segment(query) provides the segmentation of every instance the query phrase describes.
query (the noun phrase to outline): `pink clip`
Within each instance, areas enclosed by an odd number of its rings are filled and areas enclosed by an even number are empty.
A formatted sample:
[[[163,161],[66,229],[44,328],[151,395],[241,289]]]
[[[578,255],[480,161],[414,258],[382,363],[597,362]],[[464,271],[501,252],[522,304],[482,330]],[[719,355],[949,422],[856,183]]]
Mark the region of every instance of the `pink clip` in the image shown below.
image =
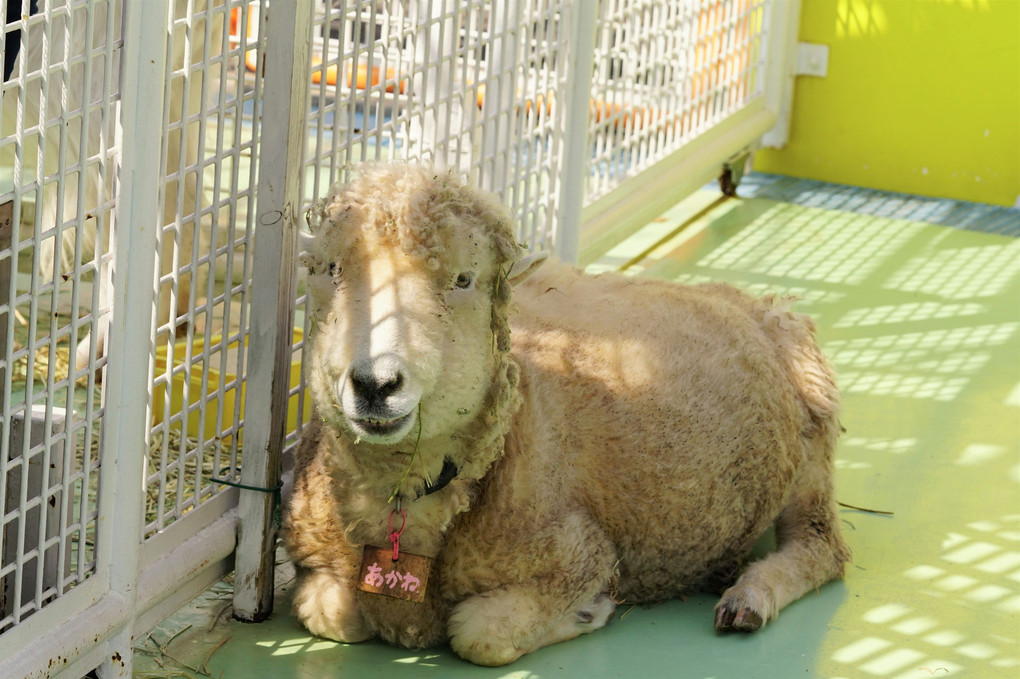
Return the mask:
[[[392,559],[394,563],[399,560],[399,539],[406,525],[406,512],[399,510],[402,517],[402,522],[399,530],[393,532],[392,519],[393,516],[398,510],[392,510],[388,520],[389,539],[393,545],[393,554]]]

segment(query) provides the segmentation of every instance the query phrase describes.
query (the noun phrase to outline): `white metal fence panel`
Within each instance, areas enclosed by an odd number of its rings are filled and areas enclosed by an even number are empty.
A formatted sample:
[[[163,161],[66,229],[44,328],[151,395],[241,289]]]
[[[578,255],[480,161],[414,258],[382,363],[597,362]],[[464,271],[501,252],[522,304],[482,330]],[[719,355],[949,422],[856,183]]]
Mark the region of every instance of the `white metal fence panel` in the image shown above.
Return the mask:
[[[304,208],[361,161],[394,158],[425,159],[462,173],[503,198],[518,218],[520,241],[582,261],[635,224],[705,180],[775,123],[788,73],[784,58],[797,3],[783,0],[272,0],[5,0],[0,6],[5,73],[0,114],[0,646],[0,676],[78,676],[98,667],[103,677],[130,673],[131,639],[222,573],[234,549],[237,509],[246,523],[237,550],[235,614],[257,620],[271,611],[274,523],[282,451],[296,440],[308,411],[300,375],[303,303],[293,262]]]
[[[145,603],[153,607],[137,625],[158,620],[159,610],[169,611],[224,572],[235,545],[234,507],[239,499],[235,487],[241,483],[241,457],[246,424],[245,411],[254,318],[261,307],[252,303],[256,281],[278,280],[271,270],[260,274],[254,257],[261,125],[265,105],[263,75],[266,15],[242,0],[177,0],[168,21],[163,93],[159,205],[161,209],[155,285],[157,303],[151,331],[155,341],[150,363],[152,379],[148,462],[145,478],[145,541],[140,556],[141,578],[160,595]]]
[[[28,0],[0,5],[5,73],[0,114],[0,402],[0,518],[0,676],[83,674],[100,665],[110,677],[130,670],[130,639],[224,572],[233,548],[235,491],[215,480],[238,481],[247,337],[261,71],[249,72],[244,61],[261,48],[261,29],[239,31],[251,14],[245,0],[180,0],[122,5],[121,0]]]
[[[106,363],[97,344],[106,300],[101,292],[111,264],[105,244],[112,225],[116,166],[115,118],[119,92],[120,12],[113,2],[51,2],[34,14],[27,11],[5,18],[5,68],[0,115],[0,334],[0,408],[4,435],[0,443],[0,504],[3,548],[0,552],[0,635],[58,599],[97,573],[96,548],[101,435],[105,412],[98,376]]]
[[[570,78],[568,56],[574,40],[567,29],[572,3],[547,0],[499,0],[495,2],[440,0],[355,0],[348,2],[317,2],[312,32],[308,118],[308,144],[305,156],[304,197],[307,202],[324,194],[331,184],[345,178],[348,165],[368,160],[395,158],[423,159],[462,172],[505,199],[520,220],[520,237],[534,247],[553,247],[563,135],[562,106],[556,99]]]

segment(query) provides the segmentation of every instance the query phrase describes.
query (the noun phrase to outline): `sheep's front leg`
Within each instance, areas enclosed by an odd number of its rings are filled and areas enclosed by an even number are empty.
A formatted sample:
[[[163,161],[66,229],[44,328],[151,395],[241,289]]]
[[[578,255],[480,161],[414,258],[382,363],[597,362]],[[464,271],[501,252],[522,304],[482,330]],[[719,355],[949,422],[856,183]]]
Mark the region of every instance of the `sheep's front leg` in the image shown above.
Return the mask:
[[[354,587],[337,573],[324,569],[310,569],[298,567],[293,609],[298,621],[314,635],[346,643],[357,643],[371,638],[375,635],[366,624],[356,601]]]
[[[615,558],[611,547],[601,529],[585,516],[571,515],[560,524],[554,533],[521,548],[514,555],[515,567],[533,570],[532,577],[467,598],[454,608],[448,626],[451,646],[458,655],[479,665],[494,666],[507,664],[530,652],[601,628],[612,618],[615,606],[608,593]]]
[[[334,473],[329,463],[329,450],[320,440],[320,421],[313,420],[303,435],[297,452],[293,489],[284,519],[282,536],[297,571],[293,610],[300,623],[315,635],[343,642],[360,642],[375,635],[366,623],[356,599],[354,584],[358,579],[360,564],[360,549],[353,549],[348,545],[339,521],[334,489]]]

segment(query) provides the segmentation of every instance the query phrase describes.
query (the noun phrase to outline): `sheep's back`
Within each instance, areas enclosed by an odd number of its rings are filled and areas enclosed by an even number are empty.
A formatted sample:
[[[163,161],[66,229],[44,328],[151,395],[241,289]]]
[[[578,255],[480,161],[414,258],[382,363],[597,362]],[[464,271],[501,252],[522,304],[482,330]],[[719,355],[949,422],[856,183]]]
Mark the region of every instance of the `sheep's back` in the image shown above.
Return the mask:
[[[552,491],[586,507],[606,527],[622,558],[621,588],[638,599],[662,598],[696,585],[695,579],[745,553],[780,511],[806,450],[803,437],[811,419],[784,357],[786,333],[767,328],[772,302],[755,300],[727,286],[680,286],[658,281],[629,279],[618,275],[584,276],[563,265],[551,264],[520,286],[517,293],[519,313],[513,326],[513,353],[522,366],[522,384],[533,425],[513,464],[527,472],[514,475],[518,479],[561,479]],[[663,552],[674,567],[643,572],[642,562],[661,564]],[[789,341],[813,343],[809,327]],[[791,315],[786,325],[802,321]]]

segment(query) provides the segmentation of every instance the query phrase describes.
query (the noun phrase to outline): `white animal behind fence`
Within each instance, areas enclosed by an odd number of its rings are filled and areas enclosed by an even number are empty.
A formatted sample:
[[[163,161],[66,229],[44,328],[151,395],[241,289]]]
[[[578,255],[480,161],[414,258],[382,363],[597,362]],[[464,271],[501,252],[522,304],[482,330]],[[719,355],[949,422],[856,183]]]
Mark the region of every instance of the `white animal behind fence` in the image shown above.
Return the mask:
[[[122,8],[120,2],[90,4],[81,0],[40,0],[37,12],[28,16],[21,38],[24,47],[12,65],[11,78],[18,78],[18,86],[4,88],[1,135],[5,138],[17,137],[30,150],[41,149],[40,154],[25,153],[16,161],[14,145],[7,146],[0,161],[20,175],[34,175],[38,184],[33,223],[23,223],[22,230],[37,228],[42,237],[38,243],[40,275],[54,281],[74,270],[75,259],[93,260],[97,246],[103,253],[109,249],[109,228],[97,239],[96,220],[87,217],[113,200],[115,173],[101,170],[97,158],[115,145],[112,115],[107,121],[94,111],[119,88],[119,60],[107,65],[102,52],[94,53],[95,48],[119,39]],[[200,234],[199,253],[207,250],[208,233],[196,225],[195,215],[201,208],[200,123],[195,120],[203,102],[203,89],[213,89],[202,73],[191,71],[208,53],[215,57],[221,45],[224,27],[223,14],[209,11],[223,4],[223,0],[174,0],[172,16],[177,24],[170,36],[171,59],[167,90],[165,151],[167,180],[163,189],[163,209],[158,226],[165,227],[161,241],[161,276],[176,283],[162,286],[159,297],[158,320],[180,330],[186,327],[192,284],[201,291],[203,270],[197,267],[181,276],[174,272],[190,268],[196,231]],[[109,309],[112,285],[107,275],[98,279],[100,308]],[[82,340],[77,348],[76,367],[83,370],[89,363],[89,340]],[[104,354],[105,325],[100,325],[96,354]],[[213,17],[194,22],[187,31],[183,22],[190,15]],[[152,153],[163,153],[159,140],[152,140]],[[75,124],[61,124],[69,115]]]

